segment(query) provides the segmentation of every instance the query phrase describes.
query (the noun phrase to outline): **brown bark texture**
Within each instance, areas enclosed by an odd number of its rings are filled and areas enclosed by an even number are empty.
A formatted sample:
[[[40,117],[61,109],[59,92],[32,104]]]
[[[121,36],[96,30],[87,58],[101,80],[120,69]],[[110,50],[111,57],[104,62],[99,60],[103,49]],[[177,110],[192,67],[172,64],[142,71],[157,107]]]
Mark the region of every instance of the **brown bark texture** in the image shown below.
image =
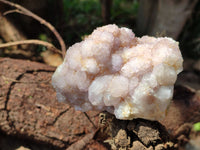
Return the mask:
[[[112,0],[100,0],[101,4],[101,12],[104,24],[106,24],[110,23],[111,9],[112,4]]]
[[[57,102],[56,97],[56,93],[51,84],[51,77],[56,68],[43,64],[29,61],[6,58],[0,58],[0,130],[7,134],[21,137],[25,139],[51,145],[63,149],[97,149],[106,150],[109,146],[108,142],[112,146],[114,141],[116,147],[132,146],[132,148],[141,147],[151,148],[153,146],[162,146],[155,144],[156,140],[162,138],[161,144],[170,145],[171,139],[178,139],[187,141],[189,137],[192,125],[194,123],[200,121],[200,91],[188,88],[181,85],[175,87],[175,91],[173,100],[169,108],[167,116],[164,121],[159,122],[162,124],[141,119],[137,119],[130,121],[123,121],[115,119],[108,120],[110,119],[103,115],[98,118],[99,112],[93,111],[86,112],[93,122],[97,125],[99,122],[99,130],[95,130],[92,124],[82,112],[76,111],[71,107],[69,105]],[[124,139],[118,138],[118,133],[121,129],[128,132]],[[101,143],[106,140],[107,145]],[[147,137],[148,133],[153,133]],[[107,140],[110,136],[112,140]],[[177,146],[174,142],[173,147]],[[154,143],[152,146],[150,143]]]
[[[145,1],[147,0],[141,0],[138,15],[137,24],[137,28],[138,32],[142,35],[146,34],[155,36],[156,35],[160,36],[161,35],[172,37],[172,38],[177,39],[181,32],[188,19],[191,15],[196,4],[197,4],[198,0],[178,0],[180,1],[174,0],[166,0],[168,1],[162,0],[151,0]]]
[[[21,60],[16,60],[8,58],[0,58],[0,130],[6,133],[6,134],[15,135],[44,143],[48,143],[60,148],[67,148],[73,143],[78,141],[84,137],[88,134],[94,132],[93,126],[82,112],[76,111],[71,107],[69,105],[57,102],[56,98],[56,94],[51,84],[51,77],[56,68],[39,63]],[[94,123],[98,123],[98,112],[91,111],[87,113],[91,119]]]

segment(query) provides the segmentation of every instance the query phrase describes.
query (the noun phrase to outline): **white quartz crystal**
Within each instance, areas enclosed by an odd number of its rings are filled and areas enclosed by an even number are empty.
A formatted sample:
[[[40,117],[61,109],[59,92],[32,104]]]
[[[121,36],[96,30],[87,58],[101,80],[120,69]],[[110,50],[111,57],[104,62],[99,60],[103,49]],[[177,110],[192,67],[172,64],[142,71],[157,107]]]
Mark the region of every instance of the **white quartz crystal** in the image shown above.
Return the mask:
[[[173,95],[173,87],[177,77],[177,74],[181,72],[183,60],[179,48],[178,43],[172,39],[167,37],[159,38],[144,36],[141,38],[137,38],[131,30],[127,28],[119,28],[115,25],[107,25],[97,29],[83,41],[70,47],[67,52],[63,64],[58,67],[52,78],[52,82],[57,93],[57,97],[59,101],[68,103],[73,106],[78,110],[84,111],[93,110],[107,111],[114,114],[116,118],[128,120],[135,118],[141,118],[153,120],[159,120],[164,118],[165,114]]]

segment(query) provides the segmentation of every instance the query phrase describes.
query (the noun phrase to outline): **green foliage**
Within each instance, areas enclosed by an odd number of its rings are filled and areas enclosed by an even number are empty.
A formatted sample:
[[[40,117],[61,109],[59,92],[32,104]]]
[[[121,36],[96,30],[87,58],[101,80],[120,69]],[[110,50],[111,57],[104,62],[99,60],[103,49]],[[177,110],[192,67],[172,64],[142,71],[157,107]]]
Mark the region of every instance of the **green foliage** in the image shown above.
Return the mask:
[[[42,33],[39,35],[39,39],[43,41],[47,41],[47,35]]]
[[[64,5],[62,5],[63,9],[62,12],[65,14],[62,16],[62,19],[55,15],[53,18],[53,20],[51,19],[50,20],[52,23],[61,34],[64,39],[65,40],[67,45],[69,46],[77,42],[81,41],[84,36],[87,35],[91,34],[91,33],[95,28],[103,25],[103,19],[101,15],[101,5],[100,0],[63,0],[60,2]],[[130,28],[134,27],[135,22],[135,18],[137,14],[138,6],[138,0],[128,0],[124,1],[120,0],[112,0],[111,15],[110,19],[111,23],[114,23],[120,26],[125,26]],[[52,0],[48,0],[48,6],[49,4],[48,11],[47,10],[50,19],[54,15],[57,10],[55,6],[56,6],[56,1]]]
[[[118,0],[113,0],[113,6],[111,10],[111,18],[112,22],[114,22],[118,24],[130,26],[130,25],[132,26],[134,22],[134,20],[137,14],[138,10],[139,3],[138,0],[130,0],[126,1]]]
[[[84,23],[82,24],[86,23],[88,18],[83,18],[86,17],[88,15],[92,16],[90,15],[100,16],[100,7],[99,0],[63,0],[65,15],[67,21],[72,20],[77,20],[79,22]],[[73,17],[75,18],[72,18]]]
[[[99,0],[63,0],[63,4],[65,17],[65,21],[67,25],[67,28],[64,34],[64,38],[67,39],[67,43],[71,45],[72,44],[76,42],[81,40],[81,37],[92,32],[92,30],[98,26],[102,25],[101,13],[101,9]]]
[[[48,38],[46,34],[41,33],[40,35],[39,33],[39,39],[43,41],[48,41]],[[46,47],[42,45],[38,45],[36,50],[37,50],[38,53],[45,51],[46,51]]]
[[[83,36],[87,35],[91,34],[91,33],[95,28],[103,25],[103,20],[101,14],[101,5],[100,0],[62,0],[61,3],[64,15],[65,16],[60,16],[63,18],[62,19],[55,15],[52,20],[52,15],[54,15],[56,10],[57,11],[58,11],[55,6],[57,5],[56,1],[52,0],[48,0],[48,13],[50,20],[56,28],[60,32],[66,43],[69,46],[77,42],[81,41]],[[138,7],[138,0],[128,0],[124,1],[118,0],[112,0],[111,15],[110,19],[112,24],[113,23],[114,23],[120,26],[124,26],[132,28],[133,27],[135,22],[134,20],[137,13]]]
[[[196,131],[200,131],[200,122],[198,122],[193,125],[193,130]]]
[[[91,33],[96,27],[104,25],[103,24],[103,22],[101,14],[101,7],[100,0],[63,0],[63,4],[65,16],[65,20],[67,25],[66,30],[64,34],[64,37],[69,45],[70,45],[78,41],[81,41],[81,37],[82,37]],[[136,0],[129,0],[125,1],[117,0],[113,0],[112,2],[111,15],[111,23],[113,23],[124,26],[131,27],[133,26],[135,17],[137,13],[138,7],[138,1]]]

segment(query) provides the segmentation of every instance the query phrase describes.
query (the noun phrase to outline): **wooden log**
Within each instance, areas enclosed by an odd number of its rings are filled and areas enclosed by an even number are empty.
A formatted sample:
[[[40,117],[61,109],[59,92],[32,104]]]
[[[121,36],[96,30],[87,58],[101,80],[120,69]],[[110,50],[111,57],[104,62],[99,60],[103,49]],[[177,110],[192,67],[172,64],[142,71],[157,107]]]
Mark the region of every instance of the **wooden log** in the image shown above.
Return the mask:
[[[149,147],[156,146],[154,145],[148,144],[158,140],[153,138],[150,141],[145,138],[150,132],[153,134],[148,137],[153,137],[162,138],[161,142],[166,145],[176,147],[175,143],[168,143],[172,141],[167,132],[171,133],[173,140],[185,136],[186,140],[189,136],[192,124],[200,120],[200,115],[199,111],[200,105],[200,92],[192,89],[181,86],[175,86],[174,99],[170,105],[167,117],[161,123],[140,119],[135,119],[131,121],[119,120],[112,115],[111,119],[104,120],[104,114],[100,119],[98,118],[99,112],[93,111],[86,112],[97,127],[98,121],[104,126],[96,132],[91,123],[82,112],[76,111],[71,107],[69,105],[57,102],[56,98],[56,94],[51,84],[51,77],[56,68],[47,65],[30,61],[10,59],[11,58],[0,58],[0,131],[2,131],[8,135],[13,135],[54,146],[63,149],[72,149],[75,147],[80,149],[84,149],[94,148],[103,150],[107,148],[101,143],[106,140],[108,144],[117,143],[114,147],[125,146],[134,148],[144,146]],[[122,130],[127,132],[125,140],[121,143],[119,139],[118,132]],[[138,139],[143,142],[138,143]],[[164,145],[155,145],[159,147]],[[107,140],[110,136],[111,140]]]
[[[76,111],[71,107],[69,105],[57,102],[56,97],[56,93],[53,88],[51,84],[51,77],[56,68],[51,67],[44,64],[33,62],[21,60],[16,60],[8,58],[0,58],[0,130],[4,132],[9,135],[15,135],[44,143],[50,144],[57,147],[64,149],[68,147],[73,143],[81,139],[86,135],[94,131],[92,124],[88,120],[82,112]],[[87,112],[92,121],[97,124],[98,120],[98,112]]]

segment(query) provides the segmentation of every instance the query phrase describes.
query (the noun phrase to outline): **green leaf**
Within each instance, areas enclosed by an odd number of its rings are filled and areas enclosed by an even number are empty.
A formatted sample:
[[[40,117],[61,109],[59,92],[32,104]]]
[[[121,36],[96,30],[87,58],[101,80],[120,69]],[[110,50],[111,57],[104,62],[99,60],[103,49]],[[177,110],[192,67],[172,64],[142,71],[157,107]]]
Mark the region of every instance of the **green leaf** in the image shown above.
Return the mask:
[[[193,130],[196,131],[200,131],[200,122],[196,122],[198,123],[193,124]]]
[[[40,34],[39,37],[39,39],[43,41],[47,41],[47,35],[45,34]]]

